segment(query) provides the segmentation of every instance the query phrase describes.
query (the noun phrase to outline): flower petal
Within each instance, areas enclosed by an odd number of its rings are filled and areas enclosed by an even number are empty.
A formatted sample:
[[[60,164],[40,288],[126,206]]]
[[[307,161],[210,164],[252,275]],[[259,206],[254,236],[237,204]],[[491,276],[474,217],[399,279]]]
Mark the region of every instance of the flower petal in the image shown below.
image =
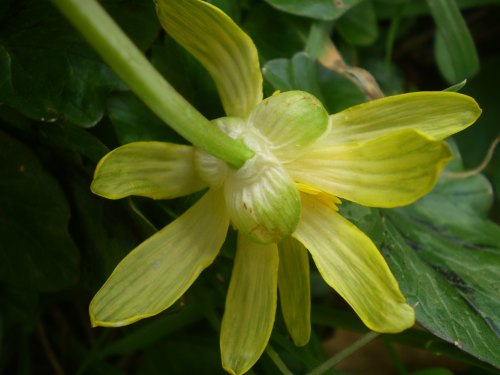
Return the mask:
[[[462,94],[450,92],[418,92],[391,96],[352,107],[334,115],[330,116],[331,127],[327,137],[321,140],[323,145],[345,144],[355,142],[363,142],[375,139],[394,131],[411,128],[419,131],[434,139],[443,139],[464,129],[474,123],[481,113],[481,110],[473,98]]]
[[[283,241],[278,245],[279,251],[279,291],[281,308],[287,328],[296,346],[301,346],[305,345],[309,342],[311,328],[310,315],[311,302],[310,289],[310,277],[309,260],[307,250],[301,243],[290,237]]]
[[[222,322],[220,342],[223,368],[232,374],[243,374],[251,368],[262,354],[269,340],[274,323],[277,300],[278,266],[278,250],[276,244],[260,245],[248,239],[240,234],[238,238],[238,247],[226,301],[225,311]]]
[[[191,53],[210,73],[216,84],[226,113],[230,116],[246,117],[257,103],[262,100],[262,76],[260,69],[257,50],[251,39],[224,13],[213,5],[202,1],[192,0],[156,0],[157,11],[159,19],[163,27],[174,39]]]
[[[199,201],[181,216],[151,237],[136,248],[120,262],[106,282],[95,296],[90,305],[90,314],[93,326],[122,326],[159,313],[173,304],[190,286],[205,268],[212,263],[224,241],[229,223],[229,219],[225,210],[223,197],[221,191],[209,190]]]
[[[259,130],[272,144],[273,153],[281,160],[294,160],[297,156],[297,152],[305,146],[315,140],[324,133],[328,125],[328,114],[319,100],[310,94],[302,91],[289,91],[283,93],[274,95],[266,99],[257,106],[250,115],[249,123]]]
[[[243,234],[260,243],[278,242],[290,235],[294,231],[300,216],[300,196],[295,183],[276,160],[270,160],[260,155],[256,155],[255,157],[246,162],[244,166],[238,170],[230,170],[224,186],[226,205],[233,223]]]
[[[400,291],[398,284],[381,254],[371,240],[355,226],[336,212],[312,197],[304,194],[302,198],[303,208],[301,221],[294,235],[310,252],[319,271],[327,283],[339,293],[350,305],[366,325],[374,331],[388,333],[399,332],[410,327],[414,324],[415,316],[414,310],[406,302],[405,298]]]
[[[433,187],[440,172],[452,156],[445,142],[432,140],[418,132],[410,129],[405,129],[365,143],[335,146],[320,148],[313,148],[304,156],[287,166],[287,170],[296,181],[324,191],[330,194],[356,202],[366,206],[383,207],[394,207],[410,204],[430,191]]]
[[[97,166],[91,188],[95,194],[111,199],[119,199],[131,195],[145,196],[155,199],[168,199],[190,194],[207,186],[198,178],[193,165],[193,147],[161,142],[135,142],[120,147],[112,151],[102,158]]]

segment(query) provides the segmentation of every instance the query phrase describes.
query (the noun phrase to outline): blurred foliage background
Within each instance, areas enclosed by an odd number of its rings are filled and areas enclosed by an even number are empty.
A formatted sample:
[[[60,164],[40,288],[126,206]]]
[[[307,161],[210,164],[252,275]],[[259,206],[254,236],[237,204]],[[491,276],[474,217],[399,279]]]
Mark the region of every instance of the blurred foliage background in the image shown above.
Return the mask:
[[[47,0],[1,0],[0,5],[0,372],[7,374],[222,374],[218,344],[218,331],[232,264],[235,237],[230,234],[219,257],[177,304],[160,315],[125,328],[91,330],[86,306],[122,256],[185,210],[197,197],[155,202],[134,198],[111,202],[92,195],[89,186],[96,163],[111,148],[136,140],[184,141],[157,118],[127,89]],[[494,153],[481,174],[463,174],[481,164],[500,130],[500,43],[500,0],[212,0],[251,36],[259,49],[267,96],[278,90],[302,89],[318,96],[331,113],[379,96],[419,90],[442,90],[468,79],[460,91],[476,98],[484,112],[476,124],[450,141],[456,156],[432,193],[410,207],[393,210],[369,209],[345,202],[341,211],[373,238],[383,252],[410,302],[416,305],[418,327],[397,335],[384,335],[328,373],[337,374],[500,374],[500,152]],[[346,305],[312,270],[313,336],[309,345],[297,349],[288,337],[279,310],[270,346],[251,373],[257,374],[307,373],[349,345],[366,330]],[[175,88],[211,120],[224,114],[212,81],[198,63],[161,31],[151,0],[101,0],[107,10]]]

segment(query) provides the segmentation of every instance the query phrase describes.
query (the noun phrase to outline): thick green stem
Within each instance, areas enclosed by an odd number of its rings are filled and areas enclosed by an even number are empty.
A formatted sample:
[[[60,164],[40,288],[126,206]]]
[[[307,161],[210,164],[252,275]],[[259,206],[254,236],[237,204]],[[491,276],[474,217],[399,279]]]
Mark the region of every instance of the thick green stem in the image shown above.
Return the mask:
[[[51,0],[84,36],[87,40],[113,70],[148,107],[182,136],[207,152],[225,161],[236,169],[240,167],[255,154],[242,142],[229,137],[214,126],[179,94],[157,71],[96,0]]]

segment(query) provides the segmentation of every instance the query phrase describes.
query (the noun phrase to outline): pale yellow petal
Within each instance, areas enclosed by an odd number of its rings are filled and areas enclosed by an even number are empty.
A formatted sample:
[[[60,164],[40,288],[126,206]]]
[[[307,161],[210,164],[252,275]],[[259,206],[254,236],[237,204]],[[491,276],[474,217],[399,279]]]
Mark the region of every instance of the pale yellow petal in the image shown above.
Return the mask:
[[[325,281],[344,298],[368,327],[374,331],[388,333],[399,332],[410,327],[414,324],[415,316],[413,308],[407,304],[405,299],[400,290],[397,282],[381,254],[371,240],[355,226],[336,212],[310,196],[303,195],[302,199],[303,205],[302,217],[294,236],[309,250],[318,269]]]
[[[277,300],[278,266],[278,250],[276,244],[260,245],[248,239],[243,235],[239,235],[236,256],[230,283],[222,324],[220,342],[223,367],[231,374],[242,374],[248,371],[260,357],[268,343],[274,323]]]
[[[324,191],[330,194],[356,202],[366,206],[383,207],[395,207],[410,204],[430,191],[433,187],[440,172],[452,156],[445,142],[432,140],[414,130],[408,129],[399,131],[365,143],[342,145],[319,148],[312,148],[302,157],[287,165],[287,170],[295,181]]]
[[[202,189],[207,186],[196,174],[193,163],[193,149],[189,146],[160,142],[135,142],[120,147],[112,151],[102,158],[96,169],[91,187],[92,193],[111,199],[118,199],[132,195],[142,196],[157,199],[168,199],[187,195]]]
[[[415,129],[435,139],[443,139],[464,129],[474,123],[481,113],[481,110],[473,98],[462,94],[450,92],[417,92],[386,97],[381,99],[375,100],[349,108],[339,113],[330,116],[331,127],[327,136],[322,140],[322,144],[334,145],[368,141],[401,129]]]
[[[283,241],[278,245],[279,251],[279,287],[280,303],[285,322],[292,339],[297,346],[302,346],[307,344],[310,337],[311,327],[310,314],[311,306],[310,283],[310,275],[309,260],[307,250],[302,244],[293,238],[289,237]]]
[[[226,113],[230,116],[246,117],[250,112],[262,99],[262,75],[260,69],[257,50],[251,39],[224,13],[214,6],[206,2],[195,0],[156,0],[157,12],[162,26],[174,39],[191,53],[210,73],[216,84]]]
[[[204,269],[212,263],[225,239],[230,220],[224,207],[224,200],[221,191],[209,190],[199,201],[181,216],[137,247],[121,261],[106,282],[94,297],[90,305],[90,314],[93,326],[123,326],[144,318],[156,315],[170,306],[186,291]]]

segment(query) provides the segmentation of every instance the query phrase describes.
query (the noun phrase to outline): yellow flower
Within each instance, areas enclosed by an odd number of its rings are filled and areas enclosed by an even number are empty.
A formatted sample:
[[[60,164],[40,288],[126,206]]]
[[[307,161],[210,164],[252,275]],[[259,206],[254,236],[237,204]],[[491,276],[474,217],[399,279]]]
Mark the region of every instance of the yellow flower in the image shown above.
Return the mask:
[[[310,332],[310,303],[308,250],[325,281],[343,297],[370,329],[380,332],[399,332],[413,325],[415,317],[385,261],[371,240],[355,226],[338,213],[339,198],[374,207],[395,207],[410,204],[431,190],[441,170],[450,158],[450,151],[442,139],[467,127],[479,116],[480,110],[472,98],[455,93],[433,92],[400,95],[369,102],[329,116],[319,101],[308,93],[297,91],[285,92],[263,100],[261,74],[256,50],[250,38],[226,15],[208,3],[196,0],[157,0],[158,15],[165,30],[202,63],[216,83],[227,116],[212,123],[231,137],[242,140],[256,154],[238,170],[194,147],[158,142],[137,142],[120,147],[104,157],[97,167],[91,189],[97,194],[112,199],[135,195],[159,199],[170,199],[208,188],[203,197],[181,216],[134,249],[118,266],[91,302],[90,313],[93,325],[122,326],[159,313],[173,304],[190,286],[202,271],[213,262],[224,241],[230,223],[239,231],[237,249],[221,329],[221,350],[224,369],[235,374],[244,373],[258,360],[268,342],[273,326],[279,288],[281,306],[289,332],[297,345],[308,343]]]

